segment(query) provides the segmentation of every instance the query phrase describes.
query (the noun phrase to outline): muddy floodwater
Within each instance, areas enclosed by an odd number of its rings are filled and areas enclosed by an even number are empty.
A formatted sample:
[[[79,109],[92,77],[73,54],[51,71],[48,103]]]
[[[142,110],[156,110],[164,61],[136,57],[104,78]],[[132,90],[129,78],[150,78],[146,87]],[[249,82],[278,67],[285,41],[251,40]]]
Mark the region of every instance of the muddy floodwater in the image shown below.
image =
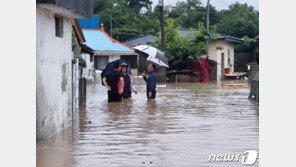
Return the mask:
[[[197,95],[189,89],[197,83],[182,83],[160,84],[157,90],[156,101],[146,101],[145,86],[141,78],[136,78],[137,95],[133,94],[132,99],[126,99],[119,103],[107,103],[106,89],[99,84],[92,84],[87,86],[87,101],[74,116],[73,126],[66,129],[49,139],[37,145],[37,167],[45,166],[54,167],[65,166],[88,167],[216,167],[242,167],[241,159],[236,162],[208,162],[210,154],[242,154],[247,150],[258,150],[259,128],[259,122],[258,105],[247,99],[250,88],[242,86],[237,87],[229,86],[219,86],[213,89],[199,90]],[[258,162],[252,166],[258,166]]]

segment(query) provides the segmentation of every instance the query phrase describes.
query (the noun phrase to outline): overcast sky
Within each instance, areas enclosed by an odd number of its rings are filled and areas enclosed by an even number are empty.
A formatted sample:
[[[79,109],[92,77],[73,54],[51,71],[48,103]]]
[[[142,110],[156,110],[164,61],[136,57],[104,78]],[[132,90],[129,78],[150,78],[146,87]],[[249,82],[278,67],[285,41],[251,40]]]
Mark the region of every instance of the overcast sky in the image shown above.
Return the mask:
[[[235,2],[246,3],[249,5],[254,6],[255,9],[258,10],[259,10],[259,0],[210,0],[210,4],[216,7],[217,10],[228,9],[228,5],[235,3]],[[164,4],[167,5],[173,5],[177,3],[175,2],[182,1],[187,1],[185,0],[164,0]],[[160,0],[152,0],[153,2],[153,7],[158,4],[158,1]],[[205,6],[207,2],[207,0],[201,0],[201,1]]]

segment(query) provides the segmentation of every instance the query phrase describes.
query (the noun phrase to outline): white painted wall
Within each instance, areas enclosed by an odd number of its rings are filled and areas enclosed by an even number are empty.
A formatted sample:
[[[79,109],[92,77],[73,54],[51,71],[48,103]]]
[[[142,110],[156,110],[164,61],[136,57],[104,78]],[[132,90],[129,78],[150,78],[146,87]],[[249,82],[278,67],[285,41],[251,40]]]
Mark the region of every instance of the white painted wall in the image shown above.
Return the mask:
[[[54,13],[44,10],[37,6],[36,15],[36,32],[37,34],[36,38],[37,60],[37,76],[36,80],[37,84],[37,109],[36,113],[37,123],[36,125],[37,129],[37,143],[53,135],[71,124],[72,116],[72,92],[71,77],[72,73],[71,66],[72,66],[71,59],[72,26],[70,20],[65,18],[63,20],[63,37],[61,38],[55,36],[55,24]]]

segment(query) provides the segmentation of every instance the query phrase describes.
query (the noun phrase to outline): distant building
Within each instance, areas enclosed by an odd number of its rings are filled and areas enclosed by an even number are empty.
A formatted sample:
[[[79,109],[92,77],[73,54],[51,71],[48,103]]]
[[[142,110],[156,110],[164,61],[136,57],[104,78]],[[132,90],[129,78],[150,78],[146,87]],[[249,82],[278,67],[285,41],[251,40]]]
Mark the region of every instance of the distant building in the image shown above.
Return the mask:
[[[94,50],[94,66],[96,70],[100,70],[104,69],[109,62],[122,58],[131,63],[132,69],[136,69],[137,67],[137,60],[138,54],[134,52],[134,50],[130,47],[114,39],[107,34],[104,30],[103,24],[99,22],[99,16],[94,14],[93,18],[89,19],[79,19],[79,22],[82,29],[83,34],[86,40],[85,44]]]
[[[154,36],[150,34],[146,35],[143,35],[137,38],[126,41],[123,43],[126,44],[127,46],[134,47],[140,45],[147,45],[151,46],[152,43],[154,39]]]
[[[36,3],[36,60],[37,64],[36,69],[36,86],[37,91],[36,104],[36,128],[37,132],[36,137],[36,143],[48,138],[60,131],[64,128],[69,126],[72,122],[73,109],[72,68],[72,61],[74,57],[72,50],[72,25],[71,20],[74,18],[87,17],[91,17],[93,10],[93,0],[71,0],[67,1],[57,0],[37,0]]]
[[[210,74],[211,78],[209,79],[214,80],[222,80],[225,73],[230,73],[234,72],[234,45],[237,43],[241,43],[244,41],[240,39],[233,37],[222,35],[218,35],[215,40],[210,41],[209,43],[209,47],[208,54],[209,62],[213,67]],[[149,34],[148,35],[137,37],[139,38],[132,39],[125,42],[125,44],[131,47],[133,47],[139,45],[151,45],[155,37]],[[145,67],[147,63],[145,55],[141,55],[139,58],[139,72],[145,71]],[[190,31],[185,29],[180,29],[179,33],[181,37],[185,37],[189,35]]]
[[[211,70],[210,77],[211,80],[223,80],[224,78],[224,74],[229,74],[234,72],[234,45],[237,43],[242,43],[243,41],[241,39],[229,36],[219,35],[216,40],[215,40],[209,42],[208,55],[209,60],[210,60],[215,63],[208,62],[213,66],[213,70]]]

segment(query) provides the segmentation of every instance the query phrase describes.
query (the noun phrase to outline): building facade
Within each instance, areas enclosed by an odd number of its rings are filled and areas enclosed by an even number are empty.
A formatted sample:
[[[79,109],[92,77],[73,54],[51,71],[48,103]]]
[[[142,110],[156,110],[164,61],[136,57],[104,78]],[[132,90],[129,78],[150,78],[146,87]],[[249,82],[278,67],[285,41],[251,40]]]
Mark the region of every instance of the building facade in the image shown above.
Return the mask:
[[[208,51],[209,60],[216,62],[216,66],[217,65],[215,69],[217,71],[212,71],[217,75],[210,79],[213,80],[223,80],[225,72],[226,73],[233,73],[234,71],[234,46],[233,42],[231,42],[224,40],[220,39],[222,40],[216,40],[209,42],[209,46]]]
[[[47,139],[72,123],[73,102],[72,101],[72,60],[74,56],[72,52],[72,28],[71,19],[81,17],[90,17],[92,14],[92,0],[72,0],[68,1],[54,0],[56,1],[48,0],[37,0],[36,11],[36,58],[37,63],[36,70],[36,82],[37,88],[36,107],[36,142],[38,143],[45,139]]]
[[[134,50],[130,47],[114,39],[106,33],[104,29],[104,25],[101,23],[100,25],[100,20],[98,15],[94,15],[91,19],[79,19],[79,22],[82,29],[83,34],[86,40],[85,44],[94,50],[94,68],[97,70],[103,70],[109,62],[111,62],[119,59],[123,59],[131,63],[133,69],[137,69],[138,54],[134,52]]]

